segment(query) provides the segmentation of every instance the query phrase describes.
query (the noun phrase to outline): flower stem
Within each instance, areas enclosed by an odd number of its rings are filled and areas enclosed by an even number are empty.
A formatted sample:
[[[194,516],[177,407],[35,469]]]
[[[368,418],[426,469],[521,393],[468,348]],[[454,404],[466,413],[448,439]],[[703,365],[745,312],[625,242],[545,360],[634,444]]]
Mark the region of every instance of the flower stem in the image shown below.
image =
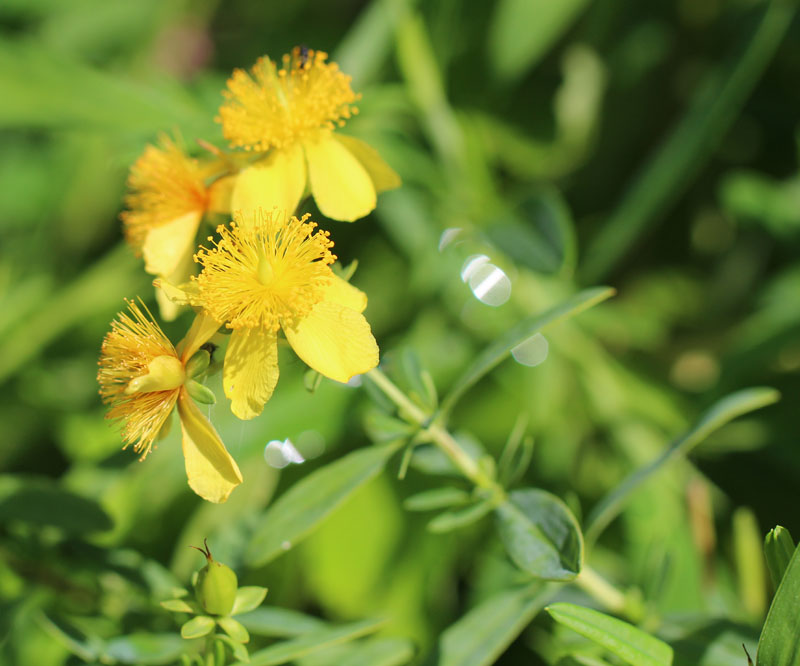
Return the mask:
[[[421,408],[417,405],[380,370],[376,368],[366,373],[370,380],[395,404],[402,415],[419,426],[422,430],[450,459],[463,474],[467,478],[480,488],[491,492],[499,502],[507,497],[504,488],[496,481],[470,456],[466,452],[445,427],[435,421]],[[609,611],[622,614],[626,614],[627,606],[625,595],[590,567],[585,564],[580,574],[574,582]]]
[[[493,480],[478,464],[474,459],[467,454],[451,434],[439,424],[431,422],[429,415],[412,401],[384,374],[376,368],[365,373],[401,411],[421,428],[430,438],[450,459],[463,474],[478,487],[505,495],[502,487]]]

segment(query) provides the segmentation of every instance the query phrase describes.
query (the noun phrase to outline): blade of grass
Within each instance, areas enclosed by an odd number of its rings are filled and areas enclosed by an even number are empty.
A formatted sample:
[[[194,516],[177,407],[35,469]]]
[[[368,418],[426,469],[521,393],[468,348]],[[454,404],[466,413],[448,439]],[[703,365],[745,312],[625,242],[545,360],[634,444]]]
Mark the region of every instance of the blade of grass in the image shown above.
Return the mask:
[[[634,471],[595,507],[589,516],[584,533],[586,543],[593,543],[609,523],[618,515],[629,498],[645,481],[658,472],[669,462],[679,457],[684,456],[713,432],[739,416],[777,402],[781,396],[777,390],[767,387],[754,387],[736,392],[727,396],[716,403],[705,413],[693,428],[676,440],[658,457],[649,464]]]
[[[609,273],[647,230],[652,227],[688,186],[730,127],[778,48],[796,11],[793,3],[773,0],[743,52],[730,67],[721,67],[712,74],[696,95],[691,107],[633,183],[621,203],[585,252],[582,275],[585,283],[597,282]]]

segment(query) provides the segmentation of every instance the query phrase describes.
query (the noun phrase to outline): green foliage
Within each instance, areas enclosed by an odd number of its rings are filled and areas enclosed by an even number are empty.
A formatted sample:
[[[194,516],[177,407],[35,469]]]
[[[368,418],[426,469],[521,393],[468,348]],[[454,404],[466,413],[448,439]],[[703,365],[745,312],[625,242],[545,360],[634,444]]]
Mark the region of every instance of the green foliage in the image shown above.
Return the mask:
[[[351,494],[381,471],[391,455],[397,451],[397,445],[386,445],[352,453],[347,456],[316,471],[297,484],[266,512],[256,528],[247,552],[248,562],[257,565],[264,564],[294,546]]]
[[[800,595],[800,548],[796,548],[775,594],[767,615],[758,644],[757,664],[773,664],[777,666],[797,666],[800,662],[800,617],[797,612],[797,600]]]
[[[551,580],[571,580],[579,574],[583,563],[583,538],[577,521],[564,503],[546,491],[534,489],[514,490],[496,511],[499,534],[511,558],[520,568],[536,577]]]
[[[673,662],[673,651],[671,647],[628,623],[591,609],[561,602],[549,605],[545,609],[555,620],[597,643],[632,666],[670,666]]]
[[[789,1],[656,3],[517,0],[471,3],[464,0],[259,3],[190,3],[15,0],[0,4],[0,369],[0,665],[296,663],[300,666],[487,666],[491,664],[744,666],[744,644],[761,666],[798,664],[796,507],[800,299],[797,90],[797,4]],[[364,377],[362,387],[335,385],[280,349],[281,383],[260,418],[243,423],[233,417],[217,370],[228,340],[225,329],[191,364],[192,389],[240,466],[246,482],[222,506],[203,503],[187,487],[178,422],[143,463],[122,447],[119,428],[104,420],[95,380],[97,352],[111,317],[136,293],[157,312],[142,262],[123,241],[119,222],[129,165],[164,131],[198,155],[196,137],[226,147],[215,117],[226,77],[263,54],[276,58],[297,44],[328,50],[362,97],[343,131],[374,146],[404,180],[401,189],[380,194],[374,214],[349,226],[327,219],[307,199],[301,208],[332,235],[345,275],[370,298],[366,315],[381,349],[380,375]],[[198,553],[187,548],[206,537],[240,582],[228,614],[209,615],[187,590]],[[481,254],[509,280],[509,298],[495,308],[480,301],[462,270]],[[265,459],[265,445],[289,440],[301,457],[279,469]],[[176,343],[191,322],[185,313],[163,328]],[[529,365],[516,352],[533,338],[539,347]],[[787,525],[770,530],[760,551],[765,519]]]

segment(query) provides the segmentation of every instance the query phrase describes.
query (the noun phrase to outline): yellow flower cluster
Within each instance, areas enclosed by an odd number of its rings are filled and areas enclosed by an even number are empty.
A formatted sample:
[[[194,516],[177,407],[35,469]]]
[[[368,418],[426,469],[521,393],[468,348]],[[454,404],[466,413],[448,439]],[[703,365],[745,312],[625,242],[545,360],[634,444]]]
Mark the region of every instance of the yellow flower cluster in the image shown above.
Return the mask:
[[[179,143],[163,136],[157,146],[148,146],[130,170],[126,210],[121,216],[126,239],[153,276],[162,317],[174,320],[187,305],[195,311],[195,319],[184,339],[174,347],[147,310],[132,302],[114,322],[102,345],[98,376],[101,397],[110,407],[107,417],[122,423],[122,439],[144,458],[168,426],[170,414],[177,405],[189,487],[211,502],[223,502],[242,480],[239,468],[194,400],[211,401],[214,395],[199,383],[208,370],[208,353],[202,349],[221,328],[231,330],[223,363],[223,388],[236,417],[249,420],[260,414],[278,381],[278,343],[281,333],[304,363],[325,376],[342,383],[377,366],[379,350],[365,316],[367,296],[335,273],[331,237],[305,215],[295,216],[296,209],[309,193],[325,217],[352,222],[375,209],[377,192],[399,186],[399,178],[374,150],[361,140],[335,132],[357,111],[350,80],[323,52],[297,47],[278,64],[264,56],[248,72],[236,69],[227,84],[218,118],[232,152],[198,141],[210,154],[204,159],[191,158]],[[213,226],[215,233],[198,245],[204,222],[224,214],[230,222]]]

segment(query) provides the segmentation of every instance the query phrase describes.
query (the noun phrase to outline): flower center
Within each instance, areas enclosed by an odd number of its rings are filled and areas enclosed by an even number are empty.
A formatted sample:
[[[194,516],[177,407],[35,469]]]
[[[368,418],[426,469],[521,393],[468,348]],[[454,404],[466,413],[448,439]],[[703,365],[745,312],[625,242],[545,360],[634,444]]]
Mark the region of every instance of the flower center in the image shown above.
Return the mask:
[[[239,69],[235,70],[222,95],[228,100],[221,106],[217,120],[222,123],[223,133],[232,146],[251,150],[266,151],[271,148],[284,149],[322,128],[333,129],[358,112],[352,104],[360,98],[351,89],[349,76],[341,72],[336,64],[326,62],[327,53],[296,47],[291,54],[283,56],[280,70],[268,57],[260,58],[249,72]]]
[[[300,219],[283,214],[259,212],[252,224],[233,223],[228,227],[221,225],[217,230],[221,238],[211,249],[201,248],[196,258],[204,267],[197,279],[197,292],[192,302],[205,308],[210,315],[233,329],[263,327],[276,332],[281,325],[291,326],[304,317],[322,297],[322,289],[330,282],[332,274],[329,265],[336,259],[329,249],[333,246],[326,232],[314,231],[316,224],[307,221],[308,215]]]

